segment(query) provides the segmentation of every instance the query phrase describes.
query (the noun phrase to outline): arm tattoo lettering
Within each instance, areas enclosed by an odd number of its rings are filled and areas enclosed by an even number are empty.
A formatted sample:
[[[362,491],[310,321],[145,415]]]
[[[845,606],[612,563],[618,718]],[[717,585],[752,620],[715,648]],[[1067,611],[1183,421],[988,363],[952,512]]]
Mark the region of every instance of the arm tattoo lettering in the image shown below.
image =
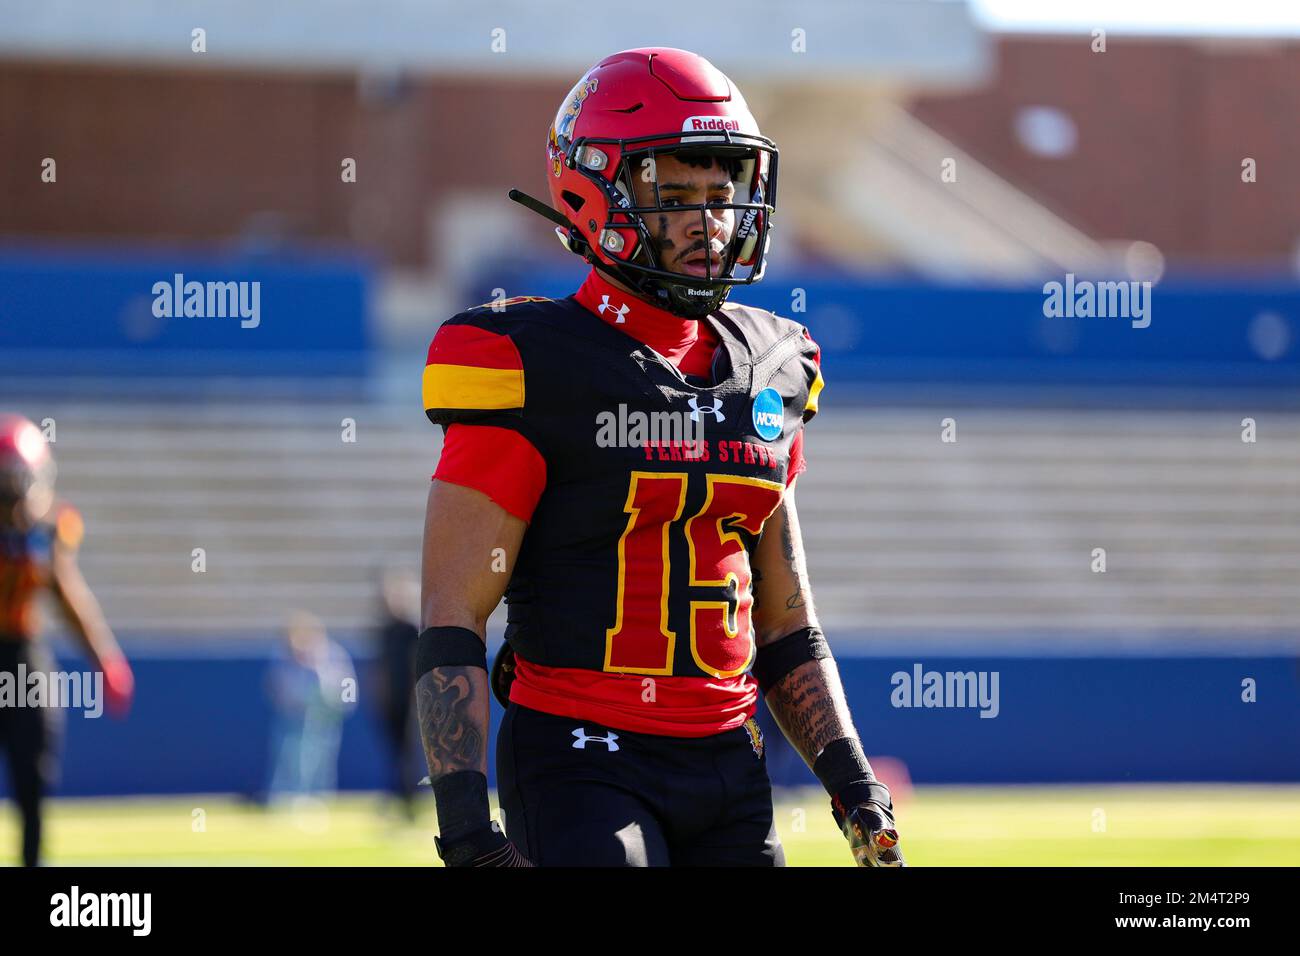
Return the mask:
[[[767,704],[785,735],[810,766],[826,745],[836,739],[852,734],[851,722],[833,661],[808,661],[784,677],[766,695]]]
[[[783,555],[793,571],[798,584],[794,592],[786,598],[786,609],[793,610],[805,606],[803,579],[804,581],[803,569],[797,555],[790,522],[785,520],[781,525],[781,540]]]

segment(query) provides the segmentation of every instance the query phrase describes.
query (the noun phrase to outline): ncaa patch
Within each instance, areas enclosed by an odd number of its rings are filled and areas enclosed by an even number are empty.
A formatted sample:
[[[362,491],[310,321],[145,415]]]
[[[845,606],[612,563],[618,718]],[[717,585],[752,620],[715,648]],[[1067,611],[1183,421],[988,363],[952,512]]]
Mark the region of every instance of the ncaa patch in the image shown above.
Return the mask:
[[[759,437],[766,441],[771,441],[780,437],[783,431],[784,419],[783,401],[776,388],[766,387],[755,398],[752,411],[755,430]]]
[[[756,756],[761,759],[763,755],[764,745],[764,739],[761,731],[755,720],[751,717],[745,721],[743,726],[749,735],[751,746]]]

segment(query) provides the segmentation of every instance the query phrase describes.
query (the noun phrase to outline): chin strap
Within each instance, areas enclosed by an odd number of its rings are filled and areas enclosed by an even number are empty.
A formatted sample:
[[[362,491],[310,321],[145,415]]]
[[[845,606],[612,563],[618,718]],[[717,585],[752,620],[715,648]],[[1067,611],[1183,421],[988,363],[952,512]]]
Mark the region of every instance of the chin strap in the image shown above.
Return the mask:
[[[728,285],[711,291],[709,295],[691,295],[692,287],[679,285],[666,280],[658,280],[667,287],[671,311],[686,318],[701,319],[721,307],[728,297],[731,287]],[[696,294],[703,290],[695,289]]]
[[[524,206],[556,224],[573,232],[577,231],[576,227],[562,214],[545,203],[518,190],[511,188],[508,193],[508,198]]]
[[[573,224],[561,213],[545,203],[514,188],[507,193],[509,198],[557,225],[556,232],[565,248],[581,257],[603,273],[630,286],[640,295],[650,301],[661,300],[664,308],[684,318],[701,319],[719,308],[729,295],[730,284],[707,290],[633,272],[626,274],[598,259],[587,241]]]
[[[594,257],[587,242],[581,235],[576,226],[562,214],[545,203],[518,190],[511,188],[507,197],[557,225],[556,232],[565,248],[590,262],[594,262]]]

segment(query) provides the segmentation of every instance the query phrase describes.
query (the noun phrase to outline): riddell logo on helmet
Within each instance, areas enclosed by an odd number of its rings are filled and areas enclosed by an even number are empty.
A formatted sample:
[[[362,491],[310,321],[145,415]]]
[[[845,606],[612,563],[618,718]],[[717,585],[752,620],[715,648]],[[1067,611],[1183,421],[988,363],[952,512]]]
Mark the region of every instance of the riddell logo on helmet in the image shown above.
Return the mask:
[[[682,131],[724,131],[739,132],[741,128],[740,120],[726,117],[708,116],[694,116],[686,119],[682,126]]]

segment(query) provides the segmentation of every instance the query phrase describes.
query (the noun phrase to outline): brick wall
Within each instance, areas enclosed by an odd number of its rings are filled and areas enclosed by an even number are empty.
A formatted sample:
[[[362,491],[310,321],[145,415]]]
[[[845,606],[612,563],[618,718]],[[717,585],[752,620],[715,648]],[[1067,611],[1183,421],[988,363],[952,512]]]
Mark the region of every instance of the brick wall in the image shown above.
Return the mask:
[[[1171,257],[1225,259],[1287,256],[1300,238],[1300,187],[1296,180],[1300,140],[1300,43],[1108,37],[1106,53],[1092,53],[1090,37],[1014,37],[1000,38],[993,82],[986,88],[963,94],[919,98],[911,105],[915,115],[1096,238],[1140,238],[1156,243]],[[1013,128],[1020,108],[1036,105],[1058,107],[1071,117],[1078,130],[1077,149],[1065,158],[1040,158],[1022,146]],[[1258,182],[1249,185],[1240,181],[1243,157],[1258,161]]]
[[[544,142],[549,122],[568,87],[566,83],[417,79],[398,97],[365,96],[353,76],[112,68],[82,65],[3,63],[0,74],[0,235],[176,241],[226,240],[250,229],[250,223],[276,221],[295,237],[360,245],[398,263],[415,264],[429,259],[427,216],[449,190],[474,185],[499,187],[503,204],[506,185],[544,191]],[[346,186],[339,180],[343,156],[358,160],[358,183]],[[57,185],[38,181],[43,157],[57,160]]]

